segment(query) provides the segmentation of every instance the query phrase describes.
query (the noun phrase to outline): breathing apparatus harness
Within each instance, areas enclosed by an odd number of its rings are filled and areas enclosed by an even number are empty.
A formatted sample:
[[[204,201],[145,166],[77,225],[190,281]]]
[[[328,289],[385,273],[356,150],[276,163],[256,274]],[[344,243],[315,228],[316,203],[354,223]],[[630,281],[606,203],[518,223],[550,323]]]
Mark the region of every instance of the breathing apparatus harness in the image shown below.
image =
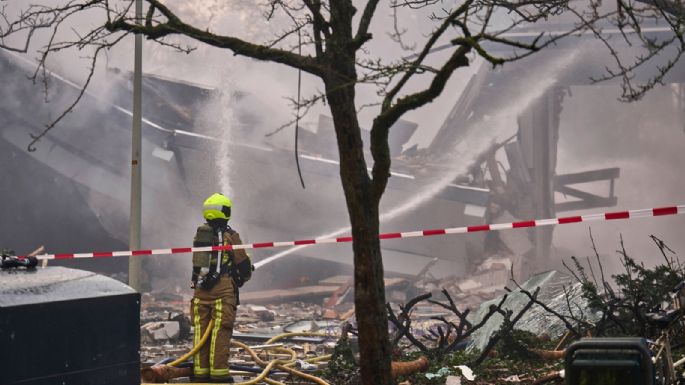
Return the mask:
[[[198,276],[198,280],[197,285],[202,289],[206,290],[210,290],[218,281],[220,277],[221,273],[221,269],[222,261],[220,260],[223,255],[223,250],[220,257],[219,252],[217,252],[217,261],[215,265],[216,267],[214,271],[211,271],[212,266],[211,261],[211,257],[208,259],[209,265],[201,268],[200,275]],[[223,232],[219,229],[219,244],[223,244]]]
[[[231,249],[227,251],[217,251],[215,263],[211,255],[207,258],[205,266],[200,266],[200,270],[197,279],[196,286],[204,290],[210,290],[218,281],[222,274],[229,273],[235,279],[239,275],[235,273],[234,264],[234,253]],[[213,239],[212,246],[218,246],[214,244],[214,237],[218,238],[218,245],[226,245],[224,238],[224,232],[231,234],[236,232],[231,227],[226,224],[217,225],[214,221],[209,221],[209,226],[211,226]],[[223,260],[226,255],[228,256],[227,260]],[[238,284],[237,279],[235,284]]]

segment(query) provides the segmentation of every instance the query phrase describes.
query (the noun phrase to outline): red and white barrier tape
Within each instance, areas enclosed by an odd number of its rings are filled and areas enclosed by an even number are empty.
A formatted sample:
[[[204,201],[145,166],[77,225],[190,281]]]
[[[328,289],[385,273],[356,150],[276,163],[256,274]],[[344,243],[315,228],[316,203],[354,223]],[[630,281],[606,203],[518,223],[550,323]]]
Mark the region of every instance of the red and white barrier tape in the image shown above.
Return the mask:
[[[422,237],[438,235],[455,234],[488,231],[496,231],[510,229],[536,227],[586,222],[666,216],[685,213],[685,205],[624,211],[545,219],[531,220],[509,223],[495,224],[439,229],[380,234],[379,238],[383,240],[388,239]],[[114,257],[187,253],[199,251],[213,251],[237,249],[256,249],[318,244],[343,243],[352,242],[352,237],[339,237],[335,238],[325,238],[278,242],[270,242],[236,245],[201,247],[193,247],[143,250],[63,254],[46,254],[36,256],[39,260]]]

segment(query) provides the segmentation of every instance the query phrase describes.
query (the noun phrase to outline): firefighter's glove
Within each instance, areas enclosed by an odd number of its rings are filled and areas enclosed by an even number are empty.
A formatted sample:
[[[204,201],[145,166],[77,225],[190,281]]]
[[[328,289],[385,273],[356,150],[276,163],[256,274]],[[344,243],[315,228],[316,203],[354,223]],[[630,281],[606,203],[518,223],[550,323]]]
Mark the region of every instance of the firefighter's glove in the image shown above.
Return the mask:
[[[198,285],[201,289],[206,290],[211,290],[216,284],[219,280],[221,275],[217,272],[212,272],[212,273],[199,277],[198,281]]]

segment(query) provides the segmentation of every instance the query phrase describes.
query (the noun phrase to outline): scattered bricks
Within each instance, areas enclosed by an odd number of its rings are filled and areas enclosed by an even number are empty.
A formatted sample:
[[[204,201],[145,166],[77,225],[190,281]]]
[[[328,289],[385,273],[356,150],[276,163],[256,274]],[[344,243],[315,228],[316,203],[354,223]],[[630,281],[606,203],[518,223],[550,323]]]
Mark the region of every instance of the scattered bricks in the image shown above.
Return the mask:
[[[339,315],[335,310],[331,309],[325,309],[322,316],[323,319],[337,319]]]

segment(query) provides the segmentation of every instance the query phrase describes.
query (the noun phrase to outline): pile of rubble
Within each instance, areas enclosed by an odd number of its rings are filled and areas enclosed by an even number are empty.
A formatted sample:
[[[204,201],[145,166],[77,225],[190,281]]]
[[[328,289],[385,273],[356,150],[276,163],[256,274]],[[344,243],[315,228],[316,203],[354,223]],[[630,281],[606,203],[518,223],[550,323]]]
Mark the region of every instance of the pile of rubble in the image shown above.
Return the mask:
[[[460,309],[476,309],[481,303],[495,298],[505,293],[505,287],[510,280],[512,262],[507,258],[500,258],[490,257],[485,260],[476,267],[473,272],[466,277],[461,278],[457,278],[453,276],[441,279],[436,279],[426,275],[414,283],[411,291],[417,294],[429,292],[436,296],[444,289],[451,293],[452,298],[457,302]]]
[[[241,305],[237,315],[234,331],[234,339],[255,344],[262,343],[280,334],[294,332],[315,332],[330,335],[332,338],[318,337],[295,337],[288,340],[288,347],[305,355],[318,355],[329,354],[340,331],[340,319],[326,320],[327,310],[318,305],[299,303],[270,305]],[[158,299],[168,296],[146,293],[142,299],[141,334],[141,359],[144,365],[151,365],[170,357],[175,359],[192,349],[192,326],[189,319],[189,300],[168,302]],[[232,363],[251,363],[249,356],[235,349],[232,355]]]
[[[317,336],[294,336],[272,345],[282,345],[298,353],[296,367],[300,370],[310,372],[325,366],[327,362],[309,363],[305,361],[310,358],[323,357],[331,353],[340,334],[340,325],[342,321],[336,318],[328,320],[324,319],[326,312],[323,306],[301,303],[266,305],[241,305],[237,315],[234,331],[234,339],[256,349],[256,346],[268,346],[269,340],[284,333],[311,333]],[[190,298],[181,298],[165,294],[147,293],[142,298],[141,354],[142,368],[151,368],[154,364],[164,363],[182,356],[192,349],[192,326],[189,320],[189,308]],[[255,367],[255,361],[246,348],[231,347],[231,367]],[[255,350],[267,362],[275,356],[262,350]],[[186,373],[181,377],[188,377],[190,369],[183,370],[164,366],[163,369]],[[237,371],[234,380],[240,382],[247,379]],[[244,372],[247,377],[255,376]],[[143,374],[144,380],[146,373],[144,369]],[[161,381],[166,382],[168,378]]]
[[[303,332],[313,332],[322,333],[331,337],[296,337],[286,341],[287,346],[306,356],[330,354],[340,333],[342,323],[355,324],[352,289],[353,281],[351,276],[333,276],[320,281],[314,285],[283,289],[247,292],[241,293],[241,305],[237,314],[234,330],[234,339],[250,344],[260,344],[282,333]],[[437,295],[443,288],[449,291],[460,309],[475,309],[482,303],[502,294],[509,275],[510,263],[506,260],[488,259],[468,278],[458,279],[453,277],[438,279],[423,271],[415,277],[385,278],[387,298],[393,308],[399,311],[399,307],[418,294],[433,292]],[[150,365],[167,358],[180,356],[192,348],[192,326],[189,320],[189,295],[151,292],[143,294],[141,308],[141,359],[144,365]],[[440,307],[429,303],[422,303],[413,310],[414,323],[412,328],[418,335],[426,334],[436,322],[435,317],[454,317],[451,313]],[[251,358],[243,352],[236,349],[232,355],[232,363],[251,363]]]

